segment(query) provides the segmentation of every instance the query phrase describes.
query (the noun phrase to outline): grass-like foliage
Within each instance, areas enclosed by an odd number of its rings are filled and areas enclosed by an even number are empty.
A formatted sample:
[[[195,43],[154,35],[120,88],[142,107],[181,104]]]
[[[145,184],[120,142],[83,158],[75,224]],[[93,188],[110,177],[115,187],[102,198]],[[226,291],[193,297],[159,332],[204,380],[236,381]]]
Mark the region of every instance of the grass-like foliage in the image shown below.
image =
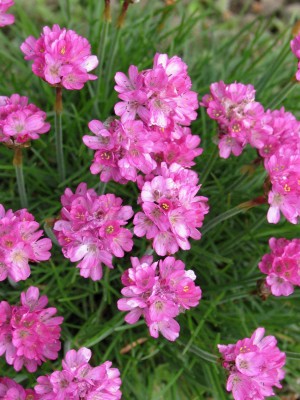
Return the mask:
[[[22,1],[14,5],[15,24],[0,31],[0,95],[22,94],[47,113],[52,129],[24,152],[24,170],[30,211],[50,235],[51,220],[58,217],[61,206],[60,197],[66,187],[75,189],[80,182],[85,182],[100,194],[104,191],[116,194],[136,210],[138,191],[135,184],[120,185],[115,183],[102,184],[89,170],[92,154],[82,142],[82,136],[88,132],[87,123],[93,119],[104,120],[113,114],[113,107],[117,100],[113,77],[118,70],[126,73],[132,63],[140,69],[150,68],[155,52],[179,55],[188,65],[194,91],[199,92],[199,99],[208,92],[210,83],[216,81],[252,83],[255,87],[257,98],[265,108],[277,109],[283,106],[300,118],[300,87],[293,79],[297,64],[289,46],[293,21],[284,25],[271,18],[258,18],[246,23],[243,18],[224,20],[211,1],[179,1],[167,7],[163,1],[150,0],[131,5],[123,27],[117,30],[116,22],[120,7],[119,1],[112,10],[113,21],[106,24],[102,18],[104,1],[92,0]],[[70,348],[89,347],[93,353],[93,365],[110,359],[121,371],[123,398],[141,400],[192,400],[211,399],[220,400],[232,398],[225,390],[226,377],[218,361],[217,343],[235,343],[239,338],[249,337],[258,326],[265,326],[267,334],[276,336],[280,350],[287,352],[286,375],[281,394],[299,393],[300,357],[299,290],[289,297],[270,297],[265,302],[257,295],[256,283],[262,276],[257,266],[262,256],[268,249],[267,243],[270,236],[292,238],[299,236],[299,227],[283,220],[277,225],[269,225],[266,219],[267,205],[256,206],[250,209],[235,208],[240,204],[263,194],[264,170],[251,162],[256,154],[250,147],[239,158],[220,159],[215,141],[216,125],[207,117],[205,109],[200,109],[197,120],[192,124],[192,132],[200,136],[204,151],[194,168],[200,175],[201,194],[209,198],[210,211],[204,222],[202,240],[193,242],[191,251],[182,251],[175,256],[186,263],[187,268],[195,271],[204,295],[199,306],[180,316],[181,333],[178,341],[171,343],[161,337],[157,340],[150,337],[144,321],[131,326],[123,322],[124,314],[118,311],[116,304],[121,295],[120,274],[130,266],[129,255],[114,260],[115,270],[105,269],[103,280],[96,282],[82,278],[73,264],[64,258],[58,245],[53,245],[51,260],[31,267],[32,273],[29,279],[14,285],[6,281],[0,284],[0,299],[15,304],[21,292],[33,284],[49,297],[49,304],[58,308],[58,314],[64,317],[62,332],[63,347],[58,361],[45,363],[34,375],[23,370],[19,375],[0,358],[1,376],[8,376],[30,388],[38,377],[59,368],[64,353]],[[54,131],[54,89],[34,75],[18,47],[30,35],[38,37],[43,26],[55,23],[75,30],[91,42],[93,54],[98,54],[100,64],[95,72],[100,79],[88,83],[81,91],[63,91],[63,127],[66,180],[61,183],[57,172]],[[17,190],[11,150],[0,145],[0,203],[14,210],[21,208]],[[147,240],[135,238],[131,255],[141,257],[147,249]]]

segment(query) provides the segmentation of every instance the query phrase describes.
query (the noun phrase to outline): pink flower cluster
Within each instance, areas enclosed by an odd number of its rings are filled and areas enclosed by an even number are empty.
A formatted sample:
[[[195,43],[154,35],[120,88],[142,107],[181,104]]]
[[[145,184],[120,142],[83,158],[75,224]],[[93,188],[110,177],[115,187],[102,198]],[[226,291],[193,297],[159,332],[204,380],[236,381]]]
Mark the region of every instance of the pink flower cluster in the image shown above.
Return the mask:
[[[10,14],[6,14],[7,10],[15,4],[14,0],[0,0],[0,27],[4,27],[4,26],[13,24],[15,22],[15,18],[14,16]]]
[[[31,287],[26,292],[21,293],[21,306],[12,306],[5,301],[0,302],[0,355],[6,354],[6,362],[14,367],[16,371],[20,371],[24,365],[29,372],[35,372],[38,366],[39,366],[48,359],[55,360],[61,347],[59,339],[61,330],[60,325],[63,321],[63,317],[55,317],[57,310],[55,307],[45,308],[48,302],[47,296],[43,296],[39,297],[39,289],[35,287]]]
[[[202,294],[200,287],[196,286],[194,282],[196,276],[192,270],[185,271],[185,266],[183,262],[172,257],[168,257],[158,262],[153,262],[153,256],[145,256],[140,260],[135,257],[131,258],[132,267],[124,272],[121,279],[125,287],[121,291],[124,297],[118,301],[118,308],[122,311],[129,311],[124,320],[130,324],[135,324],[142,315],[144,317],[149,329],[151,336],[157,338],[160,332],[167,340],[174,341],[179,336],[180,326],[174,318],[189,308],[197,306]]]
[[[15,212],[11,210],[5,211],[4,207],[0,204],[0,281],[4,280],[8,277],[15,281],[26,280],[30,274],[30,269],[29,262],[34,262],[45,261],[49,259],[51,255],[49,251],[52,246],[51,240],[47,238],[40,238],[43,234],[43,230],[38,230],[39,224],[34,220],[34,216],[25,209],[22,209]]]
[[[80,183],[74,194],[68,187],[61,198],[61,202],[63,207],[61,213],[61,219],[55,223],[54,228],[57,237],[60,244],[63,248],[63,254],[73,262],[81,261],[77,266],[80,270],[80,275],[86,278],[90,277],[94,280],[99,280],[102,276],[102,263],[113,269],[112,260],[113,255],[117,257],[124,257],[124,251],[131,251],[133,246],[132,233],[127,229],[123,227],[133,215],[133,209],[129,206],[122,206],[122,199],[112,194],[98,196],[93,189],[87,189],[86,183]]]
[[[91,54],[91,47],[88,40],[78,35],[76,32],[55,25],[51,28],[44,26],[42,35],[37,39],[31,36],[21,45],[21,49],[25,56],[25,60],[33,60],[32,70],[34,74],[40,77],[51,85],[63,87],[70,90],[77,90],[82,89],[85,83],[89,80],[97,79],[97,76],[88,73],[98,66],[98,61],[97,57]]]
[[[291,49],[294,55],[297,57],[298,61],[298,69],[296,74],[296,78],[299,82],[300,80],[300,32],[295,38],[291,40],[290,45],[291,45]]]
[[[34,391],[29,389],[25,389],[19,384],[13,380],[5,377],[3,378],[0,377],[0,399],[5,400],[38,400],[39,396],[35,394],[35,392]]]
[[[137,67],[132,65],[129,69],[129,79],[123,72],[118,72],[115,77],[116,83],[115,90],[119,93],[119,97],[122,101],[115,104],[115,112],[117,116],[122,117],[120,121],[114,118],[107,120],[104,124],[96,120],[90,122],[89,127],[95,136],[85,135],[83,140],[87,147],[96,150],[91,169],[92,174],[100,174],[100,180],[106,182],[112,179],[120,183],[126,183],[130,181],[136,181],[138,173],[148,174],[152,172],[155,176],[160,173],[160,165],[162,161],[169,165],[174,162],[186,167],[194,166],[194,158],[202,153],[202,149],[198,148],[200,141],[199,137],[191,134],[191,130],[187,126],[197,117],[195,111],[198,107],[197,94],[191,91],[191,81],[187,73],[187,65],[179,58],[175,56],[169,59],[166,54],[155,54],[153,69],[145,70],[139,73]]]
[[[83,347],[77,351],[73,350],[68,351],[62,363],[63,371],[56,371],[47,376],[42,376],[37,379],[38,384],[35,386],[35,390],[38,395],[40,400],[78,400],[82,399],[93,400],[99,399],[108,400],[120,400],[122,395],[120,389],[121,382],[119,369],[115,368],[111,368],[112,363],[108,361],[96,367],[92,367],[89,363],[92,354],[89,349]]]
[[[218,123],[220,140],[219,141],[220,156],[223,158],[228,158],[232,152],[235,156],[239,156],[244,148],[248,143],[254,147],[259,146],[262,137],[270,131],[269,127],[264,124],[264,109],[261,104],[255,101],[255,88],[251,85],[246,85],[239,83],[226,84],[222,81],[214,83],[210,85],[210,94],[205,95],[202,100],[201,105],[207,108],[208,115]]]
[[[231,391],[235,400],[263,400],[267,397],[274,395],[273,386],[280,388],[282,387],[279,381],[283,379],[285,374],[282,368],[285,365],[286,355],[277,348],[277,339],[273,336],[268,336],[264,337],[265,332],[265,328],[259,328],[254,331],[251,337],[240,340],[236,344],[222,345],[217,345],[222,356],[223,367],[230,373],[227,382],[227,391]]]
[[[278,239],[272,237],[269,241],[269,245],[272,253],[264,255],[259,265],[260,271],[267,275],[266,281],[266,285],[274,296],[288,296],[294,292],[294,286],[300,286],[300,268],[299,264],[300,254],[300,239],[289,240],[282,238]]]
[[[208,115],[218,122],[220,133],[219,148],[221,157],[228,158],[231,152],[236,156],[240,155],[244,147],[248,144],[257,149],[258,153],[264,160],[264,165],[269,177],[271,187],[267,198],[270,205],[267,217],[269,223],[279,223],[280,211],[290,223],[297,224],[300,214],[300,202],[299,198],[300,190],[299,180],[300,156],[300,123],[293,115],[283,109],[264,112],[263,108],[259,103],[254,101],[255,90],[252,85],[245,85],[237,83],[227,85],[222,82],[211,84],[211,94],[204,96],[201,104],[207,108]]]
[[[138,212],[134,218],[134,233],[139,237],[146,236],[147,239],[153,239],[153,247],[157,254],[161,256],[168,254],[173,254],[180,249],[186,250],[190,249],[189,237],[198,240],[201,238],[201,234],[197,228],[201,227],[205,216],[208,212],[207,198],[202,196],[196,196],[201,186],[198,183],[198,176],[196,172],[184,168],[174,162],[169,168],[165,163],[161,163],[161,175],[154,177],[145,177],[149,179],[145,182],[140,179],[141,193],[141,204],[143,212]]]
[[[9,146],[17,146],[32,140],[38,139],[40,135],[49,131],[50,129],[50,124],[45,121],[46,117],[46,113],[41,110],[33,104],[28,104],[28,98],[14,93],[11,97],[0,96],[0,142],[2,142]]]

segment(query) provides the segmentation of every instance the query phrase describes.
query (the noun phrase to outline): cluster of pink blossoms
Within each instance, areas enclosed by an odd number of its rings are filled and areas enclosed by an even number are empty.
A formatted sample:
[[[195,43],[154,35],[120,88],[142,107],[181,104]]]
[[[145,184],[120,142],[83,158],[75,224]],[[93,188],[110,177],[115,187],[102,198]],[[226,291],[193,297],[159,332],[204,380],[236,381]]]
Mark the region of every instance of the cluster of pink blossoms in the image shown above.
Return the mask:
[[[174,341],[179,336],[180,326],[174,318],[189,308],[198,306],[202,293],[200,287],[196,286],[194,282],[196,276],[192,270],[185,270],[185,265],[182,261],[177,260],[173,257],[168,257],[158,262],[153,262],[153,256],[145,256],[140,260],[135,257],[131,258],[132,267],[124,272],[121,279],[125,287],[121,291],[124,297],[118,301],[118,308],[122,311],[129,311],[124,320],[130,324],[135,324],[142,315],[144,317],[149,329],[151,336],[157,338],[160,332],[167,340]]]
[[[248,144],[257,149],[258,153],[264,160],[264,166],[269,175],[269,179],[271,186],[268,197],[270,206],[267,217],[269,223],[279,223],[280,211],[290,223],[297,224],[300,214],[300,202],[299,198],[300,190],[299,180],[300,150],[300,123],[293,115],[283,109],[273,111],[269,110],[265,112],[261,104],[255,101],[255,91],[252,85],[245,85],[237,83],[227,85],[222,82],[211,84],[211,94],[204,96],[201,104],[206,107],[209,116],[218,122],[220,133],[219,148],[221,157],[228,158],[231,152],[236,156],[240,155],[244,147]]]
[[[226,84],[222,81],[210,84],[210,94],[205,95],[202,100],[201,105],[207,108],[208,115],[213,119],[217,121],[219,129],[219,144],[220,156],[223,158],[228,158],[232,152],[235,156],[239,156],[242,152],[244,147],[249,143],[252,147],[258,147],[262,136],[267,135],[270,130],[268,126],[264,123],[264,109],[261,104],[255,101],[255,88],[251,85],[246,85],[239,83]]]
[[[21,45],[21,50],[25,55],[25,60],[33,60],[32,70],[34,74],[40,77],[51,85],[63,87],[70,90],[77,90],[82,89],[85,83],[89,80],[97,79],[97,76],[88,73],[98,66],[98,61],[97,57],[91,54],[91,47],[87,39],[82,37],[72,30],[62,29],[57,25],[53,25],[52,29],[44,26],[42,35],[37,39],[31,36]]]
[[[140,200],[143,212],[138,212],[134,218],[134,232],[136,236],[141,237],[146,236],[147,239],[153,239],[153,247],[158,255],[163,256],[167,254],[173,254],[180,249],[186,250],[190,249],[189,237],[198,240],[201,238],[201,234],[197,228],[201,227],[205,216],[209,210],[206,197],[196,195],[202,185],[198,185],[198,176],[196,172],[184,168],[174,162],[169,168],[165,163],[161,163],[161,175],[156,177],[148,176],[146,182],[142,179],[138,180],[141,190],[141,198]]]
[[[50,124],[45,121],[46,117],[46,113],[41,110],[33,104],[28,104],[28,98],[14,93],[11,97],[0,96],[0,142],[2,142],[9,146],[17,146],[32,140],[38,139],[40,135],[49,131],[50,129]]]
[[[136,181],[138,173],[159,175],[161,161],[169,165],[174,162],[186,167],[194,166],[194,158],[202,153],[202,149],[198,148],[200,141],[199,137],[191,134],[189,126],[191,122],[197,115],[195,111],[198,107],[197,94],[191,90],[191,81],[187,73],[187,66],[179,57],[175,56],[169,59],[166,54],[155,54],[153,68],[139,72],[136,66],[129,66],[129,79],[123,72],[118,72],[115,77],[116,83],[115,90],[119,93],[119,97],[122,101],[115,104],[115,112],[121,119],[110,118],[104,124],[96,120],[89,122],[89,128],[96,136],[84,136],[83,141],[89,148],[96,150],[91,169],[92,174],[100,174],[100,180],[106,182],[112,180],[121,183]]]
[[[4,27],[4,26],[13,24],[15,22],[15,18],[14,16],[10,14],[6,14],[7,10],[15,4],[14,0],[0,0],[0,27]]]
[[[0,399],[5,400],[39,400],[39,396],[35,394],[34,390],[29,389],[25,389],[19,384],[13,380],[5,377],[3,378],[0,377]]]
[[[34,262],[45,261],[49,259],[51,255],[49,251],[52,246],[51,240],[47,238],[40,238],[43,234],[43,230],[38,230],[39,224],[34,220],[34,216],[25,209],[22,209],[15,212],[11,210],[5,211],[4,207],[0,204],[0,281],[4,280],[8,277],[15,281],[26,280],[30,274],[30,269],[29,262]]]
[[[285,365],[286,355],[277,348],[277,339],[273,336],[268,336],[264,337],[265,328],[259,328],[254,331],[251,337],[240,340],[235,344],[223,345],[217,345],[222,356],[223,367],[230,372],[227,382],[227,390],[231,391],[235,400],[263,400],[267,397],[274,395],[273,386],[280,388],[282,387],[279,381],[283,379],[285,374],[282,368]]]
[[[291,49],[294,55],[297,57],[298,61],[298,69],[296,74],[296,78],[299,82],[300,80],[300,32],[295,38],[291,40],[290,45],[291,45]]]
[[[6,354],[6,362],[14,367],[16,371],[20,371],[24,365],[29,372],[35,372],[38,366],[39,366],[48,359],[55,360],[61,347],[59,339],[61,330],[60,325],[63,321],[63,317],[55,317],[57,310],[55,307],[45,308],[48,302],[47,296],[43,296],[39,297],[39,290],[35,287],[31,287],[26,291],[21,294],[21,306],[12,306],[5,301],[0,302],[0,355]]]
[[[294,286],[300,286],[300,268],[299,264],[300,254],[300,239],[289,240],[282,238],[278,239],[272,237],[269,241],[269,245],[272,253],[264,255],[259,265],[260,271],[267,275],[265,286],[266,285],[274,296],[288,296],[294,292]]]
[[[77,351],[73,350],[68,351],[62,363],[63,371],[56,371],[47,376],[42,376],[37,379],[38,385],[35,386],[35,391],[39,396],[39,400],[78,400],[82,399],[93,400],[120,400],[122,395],[120,389],[121,382],[119,369],[115,368],[111,368],[112,363],[108,361],[96,367],[92,367],[89,363],[92,354],[90,350],[83,347]]]
[[[74,194],[68,187],[61,198],[61,202],[63,207],[61,213],[61,219],[55,223],[54,228],[57,237],[60,244],[63,248],[63,254],[73,262],[81,261],[77,266],[80,270],[80,275],[86,278],[90,277],[94,280],[99,280],[102,276],[102,263],[113,269],[112,260],[113,255],[117,257],[124,257],[124,251],[131,251],[133,246],[132,233],[127,229],[123,227],[133,215],[133,209],[129,206],[122,206],[122,199],[112,194],[98,196],[93,189],[87,189],[86,183],[80,183]]]

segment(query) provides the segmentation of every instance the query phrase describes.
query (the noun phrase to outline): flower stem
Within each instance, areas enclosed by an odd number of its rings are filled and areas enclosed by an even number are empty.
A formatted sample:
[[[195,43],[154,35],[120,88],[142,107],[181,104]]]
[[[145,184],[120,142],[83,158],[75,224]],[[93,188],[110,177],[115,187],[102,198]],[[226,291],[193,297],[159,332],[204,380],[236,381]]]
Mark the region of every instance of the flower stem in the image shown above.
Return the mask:
[[[62,122],[62,112],[63,108],[62,103],[62,87],[56,87],[56,91],[55,112],[55,125],[56,145],[56,149],[57,163],[60,181],[64,181],[65,179],[65,169],[63,149],[63,145]]]
[[[18,147],[14,149],[14,153],[13,164],[15,168],[16,174],[17,183],[20,200],[20,201],[22,208],[28,208],[28,204],[27,195],[25,187],[25,183],[24,179],[22,158],[22,148]]]

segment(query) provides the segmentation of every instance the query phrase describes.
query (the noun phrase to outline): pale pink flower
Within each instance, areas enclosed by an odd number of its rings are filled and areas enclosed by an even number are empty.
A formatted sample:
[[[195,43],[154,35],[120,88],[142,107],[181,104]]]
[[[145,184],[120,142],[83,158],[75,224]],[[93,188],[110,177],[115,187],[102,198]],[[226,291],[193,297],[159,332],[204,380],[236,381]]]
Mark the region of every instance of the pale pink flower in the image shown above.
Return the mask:
[[[15,381],[9,378],[3,377],[1,378],[0,379],[0,399],[7,400],[39,400],[40,398],[33,390],[29,389],[25,389],[19,384]]]
[[[4,27],[4,26],[13,24],[15,22],[15,18],[14,16],[10,14],[6,14],[6,13],[10,7],[11,7],[15,4],[14,0],[0,0],[0,27]]]
[[[57,311],[55,307],[45,308],[48,302],[47,296],[43,296],[39,297],[39,289],[35,287],[31,287],[26,291],[21,294],[21,306],[11,306],[3,300],[0,304],[0,309],[2,317],[0,319],[0,355],[6,354],[6,362],[14,367],[16,371],[20,371],[24,365],[29,372],[35,372],[38,366],[39,366],[48,359],[55,360],[61,347],[60,340],[59,342],[61,328],[59,328],[64,318],[55,316]]]
[[[294,292],[294,286],[300,286],[300,269],[299,265],[300,251],[300,239],[294,239],[292,240],[271,238],[269,242],[271,253],[263,256],[261,261],[258,266],[263,273],[267,275],[266,284],[269,288],[272,294],[276,296],[288,296]]]
[[[206,197],[196,196],[201,186],[198,183],[198,177],[196,173],[190,170],[183,168],[174,162],[169,168],[165,163],[161,163],[161,175],[155,177],[144,183],[141,190],[141,206],[143,211],[136,214],[134,220],[134,233],[140,237],[146,235],[147,238],[153,238],[153,247],[157,254],[163,256],[167,254],[174,254],[180,248],[184,250],[190,249],[189,237],[198,240],[202,237],[198,229],[202,226],[205,214],[207,214],[209,209]]]
[[[51,255],[49,251],[52,247],[52,243],[50,239],[46,238],[41,238],[44,232],[39,229],[39,224],[34,220],[34,216],[25,209],[19,210],[15,212],[11,210],[5,211],[4,207],[0,203],[0,281],[4,280],[8,277],[17,282],[21,280],[26,280],[31,274],[29,263],[36,262],[45,261],[49,259]]]
[[[9,146],[17,146],[29,141],[38,139],[40,135],[50,131],[50,124],[45,121],[46,117],[46,113],[39,109],[33,104],[28,104],[28,98],[19,96],[17,93],[10,97],[0,96],[0,141]]]
[[[183,262],[172,257],[168,257],[158,262],[153,262],[153,256],[145,256],[140,260],[135,257],[131,257],[132,267],[124,272],[121,279],[125,287],[122,290],[123,298],[118,301],[118,308],[122,311],[129,311],[125,317],[125,321],[130,324],[135,324],[143,315],[149,328],[150,336],[157,338],[160,332],[165,338],[171,341],[176,340],[179,335],[180,327],[178,323],[174,318],[189,308],[198,306],[202,293],[200,287],[196,286],[194,282],[196,276],[192,270],[185,271],[185,266]]]
[[[90,277],[94,280],[98,280],[102,278],[102,263],[112,269],[112,256],[123,257],[125,252],[131,251],[133,246],[132,233],[127,229],[123,227],[133,215],[133,209],[129,206],[122,206],[122,199],[111,194],[98,196],[93,189],[87,189],[86,183],[81,183],[77,188],[74,194],[68,187],[61,199],[63,207],[61,211],[61,219],[56,222],[54,226],[55,233],[62,248],[64,256],[74,262],[80,261],[77,266],[80,270],[80,275],[84,277]]]
[[[56,400],[60,399],[75,400],[83,399],[92,400],[100,399],[107,400],[117,400],[121,399],[122,394],[120,390],[121,382],[119,369],[115,368],[111,368],[112,364],[109,360],[96,367],[92,367],[89,362],[92,355],[91,351],[87,348],[83,347],[77,351],[73,350],[68,351],[62,363],[63,371],[56,371],[49,375],[45,376],[40,376],[37,380],[38,384],[35,387],[35,391],[40,400]]]
[[[35,74],[43,79],[51,85],[57,86],[61,86],[69,90],[77,90],[82,89],[85,83],[89,80],[97,79],[97,76],[88,73],[98,66],[98,61],[97,57],[91,54],[91,46],[87,39],[79,35],[74,31],[54,25],[52,28],[44,27],[40,38],[36,39],[30,35],[21,46],[21,50],[25,55],[25,60],[33,60],[32,70]]]
[[[263,400],[267,397],[274,395],[273,386],[281,388],[280,380],[283,380],[285,374],[282,368],[284,366],[286,358],[285,353],[281,352],[277,346],[277,342],[275,336],[268,336],[264,337],[265,328],[259,328],[254,331],[251,337],[240,340],[235,344],[225,345],[217,345],[222,356],[223,367],[230,372],[229,373],[226,389],[232,392],[234,400]]]

